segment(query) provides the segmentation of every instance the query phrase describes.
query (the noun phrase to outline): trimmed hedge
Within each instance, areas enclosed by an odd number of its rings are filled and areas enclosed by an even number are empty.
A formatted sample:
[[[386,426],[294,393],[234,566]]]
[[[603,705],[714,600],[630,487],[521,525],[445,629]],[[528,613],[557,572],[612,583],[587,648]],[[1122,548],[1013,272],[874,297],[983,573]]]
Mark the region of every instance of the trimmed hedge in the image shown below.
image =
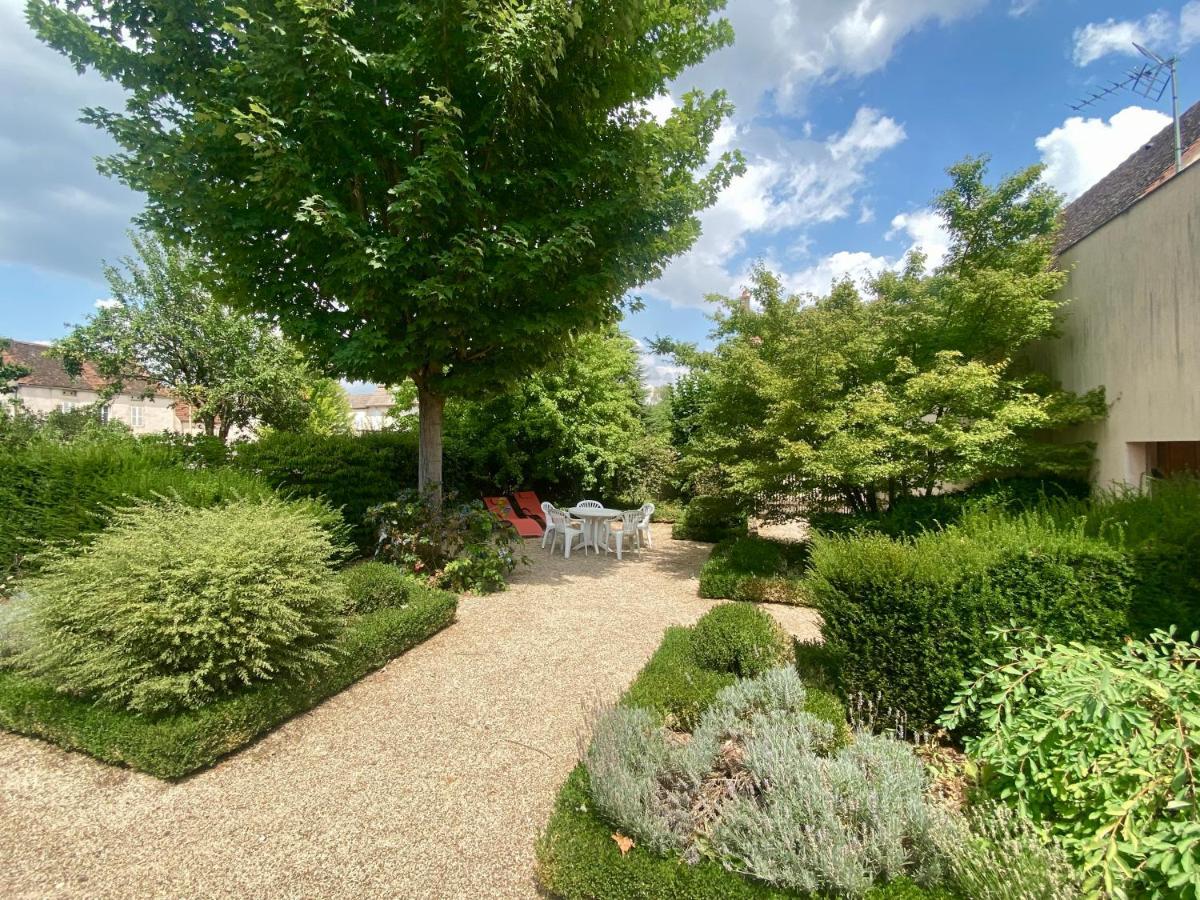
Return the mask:
[[[373,530],[363,522],[367,509],[395,499],[403,489],[415,487],[417,479],[417,444],[415,435],[404,432],[370,432],[360,435],[320,436],[302,433],[273,432],[258,441],[240,446],[235,459],[235,466],[259,475],[270,485],[306,496],[323,498],[341,511],[356,543],[362,551],[370,551],[374,544]]]
[[[747,534],[747,517],[734,501],[715,496],[700,496],[691,500],[674,523],[672,531],[672,538],[714,543],[726,538]]]
[[[117,437],[69,444],[38,440],[22,446],[6,446],[0,457],[0,509],[4,510],[4,527],[0,529],[0,571],[28,568],[21,559],[40,550],[45,542],[58,543],[76,540],[103,528],[110,518],[109,508],[161,495],[178,499],[187,506],[207,507],[233,499],[262,499],[275,495],[269,484],[248,473],[227,469],[198,469],[181,466],[178,454],[162,443],[142,442],[132,438]],[[341,519],[325,508],[321,517],[330,527]]]
[[[752,536],[725,539],[716,545],[700,572],[699,596],[708,598],[753,602],[771,602],[803,605],[807,599],[802,578],[811,554],[808,543],[791,543],[774,541]]]
[[[272,684],[248,690],[193,711],[162,717],[146,717],[60,693],[43,682],[0,669],[0,728],[41,738],[65,749],[84,752],[106,762],[126,766],[165,779],[176,779],[211,765],[294,716],[309,709],[446,627],[454,620],[458,598],[446,592],[424,588],[403,607],[384,609],[350,619],[334,645],[336,660],[333,666],[293,684]]]
[[[753,605],[735,602],[717,604],[698,621],[692,630],[691,639],[692,656],[701,666],[709,670],[730,672],[741,677],[755,677],[777,666],[789,656],[788,637],[780,626],[768,613]]]
[[[422,579],[388,563],[368,560],[351,565],[340,573],[340,578],[347,594],[347,611],[352,614],[362,614],[376,611],[380,609],[399,607],[406,603],[415,591],[419,591],[426,582]]]
[[[701,667],[693,655],[691,645],[692,629],[680,625],[667,628],[662,642],[628,689],[621,702],[628,705],[642,707],[654,711],[674,727],[690,730],[721,690],[736,681],[736,676],[729,672],[718,672]]]
[[[1121,552],[1074,529],[1060,530],[1045,518],[1031,515],[1015,518],[997,515],[968,517],[962,525],[901,541],[868,534],[851,537],[816,537],[809,585],[823,618],[822,631],[830,657],[840,660],[838,679],[843,695],[873,698],[884,712],[902,713],[911,728],[932,727],[962,682],[979,663],[999,650],[988,631],[1016,624],[1057,640],[1112,644],[1129,632],[1133,574]]]

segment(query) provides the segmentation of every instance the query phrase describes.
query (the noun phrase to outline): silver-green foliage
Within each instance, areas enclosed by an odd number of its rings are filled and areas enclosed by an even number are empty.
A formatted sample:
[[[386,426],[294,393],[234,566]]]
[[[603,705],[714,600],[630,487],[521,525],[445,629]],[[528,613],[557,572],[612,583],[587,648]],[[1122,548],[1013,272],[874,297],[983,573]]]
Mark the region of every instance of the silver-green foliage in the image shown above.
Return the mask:
[[[1075,870],[1061,849],[1047,842],[1028,821],[1004,804],[983,803],[963,815],[945,814],[934,834],[938,849],[946,868],[946,880],[958,895],[973,900],[1072,900],[1080,895]]]
[[[977,680],[967,683],[942,721],[951,729],[977,717],[983,722],[978,735],[966,741],[968,753],[985,763],[986,788],[1055,837],[1084,869],[1084,889],[1118,898],[1143,895],[1200,898],[1200,654],[1199,644],[1159,631],[1146,641],[1130,641],[1118,650],[1068,643],[1016,641],[1000,660],[986,660]]]
[[[52,552],[41,574],[26,583],[31,605],[25,630],[29,646],[13,659],[15,666],[55,684],[59,689],[147,714],[199,707],[219,696],[258,682],[296,678],[331,663],[330,642],[341,627],[346,595],[332,568],[337,552],[327,531],[304,505],[269,499],[235,501],[202,510],[174,502],[146,503],[116,511],[111,525],[88,545]]]
[[[646,847],[658,852],[679,851],[685,859],[714,858],[726,867],[784,889],[863,895],[874,885],[904,875],[926,883],[936,881],[942,872],[933,833],[938,823],[925,801],[926,772],[908,745],[889,738],[861,734],[845,746],[835,726],[804,711],[805,689],[794,669],[778,668],[726,688],[703,716],[690,741],[673,741],[650,714],[638,709],[614,709],[600,720],[585,760],[596,805],[612,823]],[[712,814],[713,788],[723,798]]]

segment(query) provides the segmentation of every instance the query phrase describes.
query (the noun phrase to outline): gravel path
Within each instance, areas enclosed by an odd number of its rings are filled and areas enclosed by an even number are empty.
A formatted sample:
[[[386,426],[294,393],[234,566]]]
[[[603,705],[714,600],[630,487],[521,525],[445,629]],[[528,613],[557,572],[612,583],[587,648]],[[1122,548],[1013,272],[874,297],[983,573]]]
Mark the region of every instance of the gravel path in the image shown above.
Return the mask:
[[[504,594],[463,600],[456,625],[211,770],[174,785],[0,731],[0,897],[490,897],[534,897],[533,844],[550,811],[556,789],[573,765],[586,707],[597,699],[614,699],[656,647],[667,624],[692,622],[712,604],[696,597],[696,575],[710,547],[669,539],[667,526],[655,526],[656,549],[617,560],[603,557],[552,557],[531,542],[527,552],[534,561]],[[789,609],[787,626],[794,631],[813,626],[810,611]]]

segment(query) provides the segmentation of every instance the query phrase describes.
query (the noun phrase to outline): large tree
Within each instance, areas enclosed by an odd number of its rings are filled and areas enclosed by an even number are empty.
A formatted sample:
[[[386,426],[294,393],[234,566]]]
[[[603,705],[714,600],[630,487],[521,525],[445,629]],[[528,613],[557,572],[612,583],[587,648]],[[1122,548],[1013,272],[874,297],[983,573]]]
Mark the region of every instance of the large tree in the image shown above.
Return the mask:
[[[301,426],[310,412],[306,397],[317,380],[298,352],[266,321],[230,306],[213,295],[206,285],[206,264],[196,255],[146,234],[130,235],[137,255],[123,260],[123,266],[104,266],[112,301],[75,328],[51,349],[77,375],[86,359],[108,383],[103,392],[110,396],[123,391],[151,392],[158,387],[166,388],[176,400],[188,405],[191,418],[202,423],[206,434],[227,439],[232,431],[257,423],[286,428]]]
[[[699,234],[695,213],[710,204],[741,164],[728,154],[707,167],[710,142],[730,108],[722,93],[687,93],[666,121],[656,121],[645,106],[684,70],[733,38],[727,21],[712,18],[724,0],[373,0],[244,0],[243,5],[167,0],[29,0],[28,18],[41,38],[73,60],[123,84],[129,92],[126,111],[88,110],[84,117],[109,131],[124,149],[102,167],[148,197],[147,220],[196,246],[220,270],[226,294],[274,317],[289,336],[348,376],[394,385],[409,377],[419,390],[422,487],[440,482],[442,417],[445,396],[485,394],[540,368],[565,351],[574,336],[616,321],[628,290],[659,275],[665,260],[689,246]]]
[[[850,281],[839,282],[825,297],[787,295],[779,279],[763,268],[755,272],[749,301],[726,299],[715,329],[716,348],[708,353],[666,340],[657,344],[694,368],[693,380],[701,389],[678,436],[691,475],[748,500],[756,495],[817,490],[839,493],[854,507],[874,510],[880,498],[919,492],[1009,471],[1076,474],[1087,471],[1091,447],[1048,440],[1047,432],[1104,414],[1102,389],[1080,397],[1060,390],[1022,364],[1023,351],[1034,341],[1053,339],[1065,274],[1053,266],[1053,245],[1059,201],[1033,167],[988,185],[985,159],[970,159],[949,169],[953,185],[936,201],[953,243],[945,264],[930,273],[921,254],[913,253],[900,271],[886,272],[871,282],[866,299]]]

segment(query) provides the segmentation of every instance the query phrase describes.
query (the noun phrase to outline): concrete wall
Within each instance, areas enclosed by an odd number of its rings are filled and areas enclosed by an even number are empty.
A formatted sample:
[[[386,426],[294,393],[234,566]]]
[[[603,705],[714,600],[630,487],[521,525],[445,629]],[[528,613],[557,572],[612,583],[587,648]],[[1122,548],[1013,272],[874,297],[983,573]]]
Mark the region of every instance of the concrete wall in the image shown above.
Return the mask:
[[[1110,413],[1105,421],[1076,430],[1070,437],[1092,440],[1097,444],[1096,483],[1103,486],[1118,482],[1139,486],[1148,465],[1146,443],[1173,441],[1200,441],[1200,164],[1185,170],[1061,255],[1060,263],[1072,271],[1063,295],[1071,301],[1062,314],[1062,338],[1035,350],[1033,363],[1062,382],[1065,388],[1078,392],[1105,386]]]
[[[109,421],[119,421],[130,426],[134,434],[153,434],[162,432],[187,433],[196,429],[182,425],[175,414],[171,400],[161,397],[142,399],[126,395],[117,395],[109,404]],[[85,389],[74,390],[18,385],[15,396],[29,411],[42,414],[61,409],[64,403],[82,407],[96,402],[100,399],[96,393]],[[132,409],[136,407],[140,412],[140,424],[134,424],[139,417]]]

